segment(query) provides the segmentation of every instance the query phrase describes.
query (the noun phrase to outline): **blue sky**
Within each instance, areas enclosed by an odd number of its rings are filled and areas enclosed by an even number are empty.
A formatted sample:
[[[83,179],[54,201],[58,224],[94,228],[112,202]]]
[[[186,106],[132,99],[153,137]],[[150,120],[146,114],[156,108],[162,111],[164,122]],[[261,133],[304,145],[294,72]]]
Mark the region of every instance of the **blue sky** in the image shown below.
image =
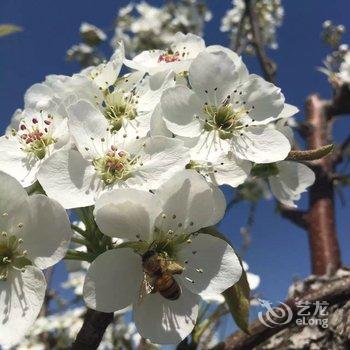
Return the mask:
[[[23,94],[30,85],[42,81],[47,74],[71,74],[78,70],[79,66],[65,61],[65,53],[68,48],[79,40],[78,29],[81,22],[86,21],[95,24],[108,32],[112,30],[112,22],[119,6],[125,5],[128,1],[105,0],[101,1],[83,0],[62,0],[58,1],[36,0],[0,0],[0,23],[10,22],[24,27],[24,32],[0,39],[0,129],[2,133],[10,119],[12,112],[23,105]],[[328,51],[320,39],[321,26],[324,20],[331,19],[334,23],[348,25],[350,31],[349,15],[350,11],[350,2],[346,0],[323,1],[317,0],[284,0],[284,5],[286,14],[283,26],[278,31],[279,50],[268,52],[278,65],[278,73],[277,80],[289,103],[295,104],[302,110],[306,96],[313,92],[318,92],[324,97],[330,96],[330,89],[325,77],[316,70]],[[263,297],[274,302],[283,299],[293,278],[299,276],[308,276],[310,269],[307,236],[305,232],[293,226],[275,214],[275,203],[271,201],[262,203],[258,207],[255,226],[252,231],[252,243],[245,257],[252,270],[261,276],[262,282],[259,291]],[[217,44],[228,45],[228,37],[219,31],[220,20],[232,1],[208,1],[214,15],[213,20],[206,26],[205,37],[207,44]],[[239,249],[241,244],[239,229],[246,221],[248,205],[244,203],[232,208],[220,226]],[[347,222],[349,207],[342,208],[337,199],[337,223],[344,264],[350,264],[349,246],[350,242],[349,224]],[[350,130],[350,118],[342,118],[335,124],[335,134],[338,141],[343,140]],[[254,58],[249,57],[244,59],[251,72],[259,73],[259,68]],[[55,283],[63,278],[64,270],[60,268],[61,273],[55,278]],[[224,190],[227,197],[232,196],[232,191]],[[349,201],[350,191],[346,190],[345,196]],[[161,4],[163,1],[149,1],[153,4]],[[345,37],[345,42],[350,42],[348,33]],[[305,196],[299,206],[305,205]],[[303,118],[301,111],[299,119]]]

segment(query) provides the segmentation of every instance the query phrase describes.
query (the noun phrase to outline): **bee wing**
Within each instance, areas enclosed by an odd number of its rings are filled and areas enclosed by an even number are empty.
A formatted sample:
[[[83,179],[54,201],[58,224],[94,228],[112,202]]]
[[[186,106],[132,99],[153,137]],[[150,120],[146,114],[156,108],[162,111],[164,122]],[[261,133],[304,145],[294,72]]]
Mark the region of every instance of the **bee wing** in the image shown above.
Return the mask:
[[[174,260],[167,260],[166,269],[167,272],[171,274],[180,274],[184,271],[184,267],[176,261]]]
[[[154,290],[154,280],[149,277],[146,273],[144,273],[144,277],[142,281],[140,286],[139,297],[139,303],[141,303],[144,297],[148,294],[152,293]]]

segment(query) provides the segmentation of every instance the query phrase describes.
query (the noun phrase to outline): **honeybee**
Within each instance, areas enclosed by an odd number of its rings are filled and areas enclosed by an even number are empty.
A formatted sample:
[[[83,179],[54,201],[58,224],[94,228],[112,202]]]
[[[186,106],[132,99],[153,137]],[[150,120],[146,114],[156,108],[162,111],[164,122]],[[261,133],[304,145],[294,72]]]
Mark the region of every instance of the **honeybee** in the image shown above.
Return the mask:
[[[144,272],[144,278],[141,285],[140,296],[140,303],[146,294],[159,292],[163,297],[169,300],[177,300],[181,294],[181,288],[173,276],[173,275],[182,273],[184,269],[180,264],[172,260],[163,257],[154,250],[149,250],[142,255],[142,264]]]

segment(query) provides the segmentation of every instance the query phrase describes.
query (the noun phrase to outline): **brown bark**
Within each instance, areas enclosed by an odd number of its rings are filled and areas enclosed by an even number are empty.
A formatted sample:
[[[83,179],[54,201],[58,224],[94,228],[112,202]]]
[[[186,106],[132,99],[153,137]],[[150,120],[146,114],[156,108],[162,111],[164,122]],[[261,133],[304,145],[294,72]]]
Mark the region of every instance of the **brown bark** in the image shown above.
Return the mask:
[[[248,350],[253,349],[260,344],[282,330],[290,326],[290,323],[286,324],[281,324],[286,318],[279,318],[274,320],[280,322],[279,324],[271,328],[264,325],[258,320],[254,321],[249,328],[251,333],[250,336],[240,331],[235,333],[227,338],[225,341],[218,344],[211,350]],[[317,290],[313,290],[299,297],[286,300],[285,304],[292,310],[295,318],[298,309],[297,305],[298,301],[310,302],[310,312],[313,303],[320,300],[328,302],[330,306],[340,302],[349,300],[350,296],[350,276],[336,281],[332,281],[326,284]],[[281,309],[285,310],[287,307],[282,304],[275,309],[277,314],[282,314]]]
[[[334,199],[334,188],[332,176],[334,170],[333,158],[328,156],[316,161],[314,169],[315,170],[316,178],[314,185],[309,189],[309,209],[307,215],[307,227],[309,239],[311,255],[312,273],[317,275],[332,274],[341,266],[341,262],[340,253],[335,224]],[[307,139],[307,148],[312,149],[321,147],[332,142],[332,138],[331,133],[332,123],[326,112],[326,103],[316,95],[312,95],[307,99],[306,106],[306,116],[310,129]]]
[[[98,347],[102,339],[106,329],[113,320],[113,313],[105,313],[89,309],[88,309],[85,315],[83,325],[76,338],[75,342],[73,343],[72,350],[96,350]]]

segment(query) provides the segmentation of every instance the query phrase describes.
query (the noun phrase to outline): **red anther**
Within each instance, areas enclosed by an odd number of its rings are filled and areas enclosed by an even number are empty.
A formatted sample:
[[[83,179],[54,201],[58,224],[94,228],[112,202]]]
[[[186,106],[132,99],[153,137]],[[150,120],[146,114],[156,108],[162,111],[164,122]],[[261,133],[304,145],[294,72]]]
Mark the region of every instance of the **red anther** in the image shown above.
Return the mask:
[[[48,130],[47,127],[46,129],[45,127],[44,130],[47,134]]]
[[[125,166],[121,163],[117,163],[116,165],[115,163],[115,169],[119,171],[123,169],[124,167]]]
[[[50,125],[51,123],[52,122],[48,120],[44,120],[44,122],[46,125]]]
[[[26,126],[23,124],[21,124],[20,127],[21,130],[26,130]]]
[[[173,62],[180,61],[178,52],[174,54],[161,54],[158,59],[158,63],[162,62],[169,63]]]
[[[25,134],[21,135],[22,140],[23,139],[26,139],[27,138],[27,134]]]
[[[126,156],[126,152],[122,151],[119,151],[118,154],[119,157],[123,157]]]
[[[110,147],[112,151],[116,151],[117,148],[113,145]]]
[[[36,124],[38,123],[38,120],[35,118],[33,118],[32,121],[35,125]]]

